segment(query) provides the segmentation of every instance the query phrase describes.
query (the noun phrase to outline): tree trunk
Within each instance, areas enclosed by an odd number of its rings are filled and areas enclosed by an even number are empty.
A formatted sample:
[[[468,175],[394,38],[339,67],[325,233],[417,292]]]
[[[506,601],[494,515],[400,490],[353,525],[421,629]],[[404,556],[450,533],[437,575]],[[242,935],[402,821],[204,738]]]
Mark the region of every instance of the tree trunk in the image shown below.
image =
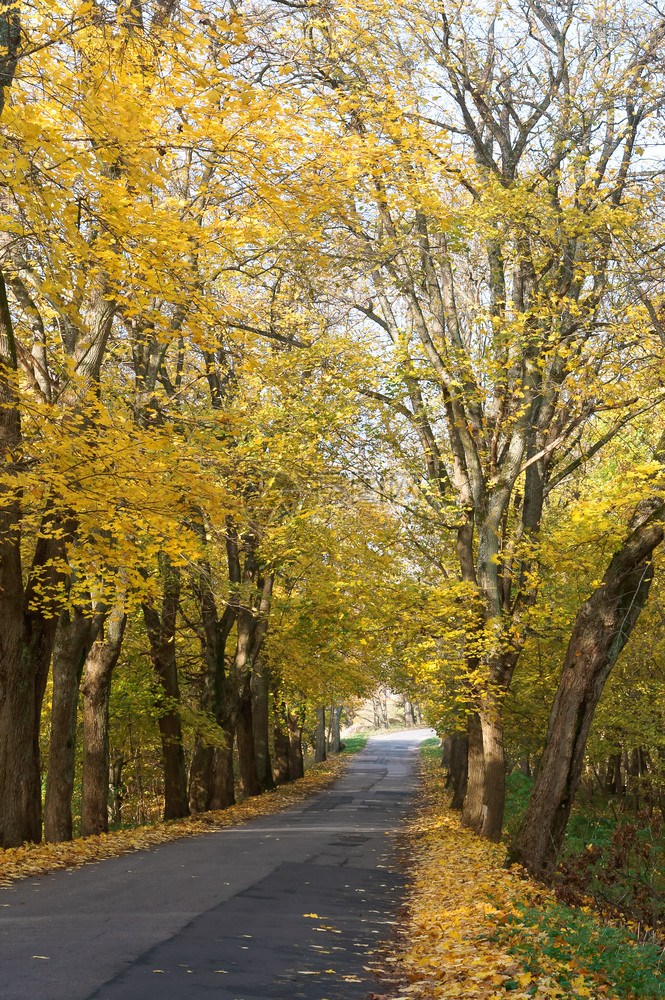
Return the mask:
[[[189,808],[191,813],[205,812],[209,809],[212,794],[213,774],[215,747],[203,741],[201,737],[196,735],[189,772],[188,791]]]
[[[373,696],[372,700],[373,716],[373,724],[375,729],[379,729],[381,725],[380,706],[380,702],[377,696]]]
[[[52,539],[40,538],[37,543],[33,567],[36,571],[23,593],[18,546],[12,546],[10,529],[3,533],[4,516],[0,517],[0,847],[20,846],[24,841],[39,842],[42,833],[41,774],[39,743],[41,710],[60,608],[60,596],[40,599],[38,591],[57,593],[63,576],[57,564],[64,558],[64,537],[52,545]],[[33,609],[36,601],[40,603],[39,610]],[[15,578],[12,568],[20,574]]]
[[[106,628],[106,638],[94,643],[86,659],[83,686],[83,713],[84,721],[81,823],[81,836],[88,836],[108,832],[109,768],[109,702],[112,672],[119,658],[127,618],[123,610],[116,609],[109,618]]]
[[[329,750],[330,755],[336,755],[340,753],[341,749],[340,727],[342,710],[342,706],[334,705],[331,710],[331,736]]]
[[[258,795],[262,792],[257,771],[257,762],[255,753],[251,685],[250,675],[247,675],[240,693],[236,721],[236,737],[238,749],[240,780],[241,789],[244,796],[249,797]]]
[[[473,713],[468,716],[467,729],[467,784],[462,813],[462,824],[477,832],[481,831],[483,820],[484,770],[483,738],[480,719],[477,713]]]
[[[405,695],[403,699],[405,722],[405,726],[412,727],[416,725],[415,715],[413,705],[409,699]]]
[[[618,795],[620,791],[622,783],[621,766],[621,753],[611,754],[608,759],[608,763],[605,784],[605,790],[608,795]]]
[[[62,569],[67,543],[74,529],[73,522],[60,516],[49,506],[43,518],[45,531],[37,538],[30,577],[24,587],[21,553],[21,508],[18,488],[10,481],[11,471],[20,468],[22,439],[17,382],[17,354],[4,277],[0,271],[0,453],[5,464],[5,481],[0,487],[0,847],[6,848],[41,839],[41,775],[39,745],[41,710],[66,575]],[[14,65],[9,52],[3,63],[7,87],[12,81]],[[5,21],[10,33],[15,30]]]
[[[500,708],[494,700],[487,698],[479,713],[482,734],[483,752],[483,792],[482,823],[478,832],[489,840],[498,841],[502,831],[505,802],[505,769],[503,739],[503,722]]]
[[[450,753],[449,774],[453,792],[451,803],[451,808],[458,810],[462,809],[466,792],[467,784],[468,746],[467,735],[455,731],[450,738]]]
[[[294,714],[289,710],[287,710],[287,722],[289,738],[289,772],[291,780],[296,780],[304,776],[304,763],[302,745],[302,725]]]
[[[321,762],[326,760],[326,728],[325,707],[316,708],[316,717],[317,721],[315,735],[315,762]]]
[[[502,830],[505,801],[505,767],[502,708],[503,695],[507,690],[520,652],[514,644],[514,648],[491,657],[487,665],[489,683],[473,692],[474,712],[469,716],[468,737],[467,787],[461,822],[482,836],[495,841],[499,839]],[[478,668],[478,661],[471,657],[467,668],[472,672]]]
[[[224,744],[215,748],[213,771],[212,791],[210,803],[210,808],[216,810],[228,808],[235,803],[235,789],[233,759],[234,730],[231,722],[227,721],[225,728],[225,735]]]
[[[227,534],[226,543],[229,579],[231,595],[219,619],[213,586],[213,575],[209,562],[203,558],[194,577],[194,593],[198,599],[202,629],[201,638],[204,664],[202,689],[200,703],[202,710],[213,715],[222,732],[233,728],[232,719],[235,709],[235,695],[226,673],[226,645],[237,615],[237,589],[240,579],[237,533],[231,520],[227,518]],[[234,789],[232,761],[230,767],[230,782],[225,772],[227,747],[226,741],[219,754],[214,746],[206,744],[202,737],[196,735],[189,776],[189,804],[191,812],[200,812],[212,808],[224,808],[234,802]],[[204,515],[200,508],[195,507],[192,524],[205,549],[207,538]],[[218,772],[224,773],[223,780],[218,780]],[[231,735],[231,758],[233,740]]]
[[[277,713],[273,732],[274,750],[275,772],[274,778],[275,784],[280,785],[289,781],[291,777],[290,770],[290,744],[286,718],[286,706],[282,702]]]
[[[653,574],[651,555],[664,536],[662,526],[653,520],[662,515],[662,500],[655,498],[640,504],[631,523],[631,533],[608,567],[601,585],[581,607],[576,618],[565,658],[561,677],[550,715],[545,747],[538,773],[522,825],[510,855],[534,874],[548,873],[554,869],[563,840],[573,800],[581,777],[586,743],[595,710],[605,683],[644,606]]]
[[[382,726],[387,729],[389,724],[388,711],[388,701],[387,690],[386,688],[382,688],[379,693],[379,700],[381,716]]]
[[[158,718],[162,748],[165,802],[164,818],[169,820],[189,815],[189,807],[181,721],[178,707],[180,703],[175,643],[175,638],[180,588],[179,570],[172,566],[169,557],[162,556],[164,587],[161,613],[156,610],[152,602],[144,602],[142,606],[150,647],[150,653],[158,688],[157,700]]]
[[[251,680],[253,732],[257,774],[261,790],[265,791],[274,787],[269,745],[269,724],[270,690],[269,671],[259,656],[254,663]]]
[[[118,757],[111,763],[109,780],[110,790],[110,823],[114,825],[120,824],[122,819],[123,787],[122,782],[122,774],[125,763],[124,757]]]
[[[77,713],[79,689],[85,660],[103,622],[103,615],[91,616],[88,610],[75,606],[71,616],[67,609],[61,613],[54,644],[52,673],[53,683],[50,739],[44,817],[44,836],[46,841],[53,842],[72,840],[72,820],[71,805],[75,775]]]

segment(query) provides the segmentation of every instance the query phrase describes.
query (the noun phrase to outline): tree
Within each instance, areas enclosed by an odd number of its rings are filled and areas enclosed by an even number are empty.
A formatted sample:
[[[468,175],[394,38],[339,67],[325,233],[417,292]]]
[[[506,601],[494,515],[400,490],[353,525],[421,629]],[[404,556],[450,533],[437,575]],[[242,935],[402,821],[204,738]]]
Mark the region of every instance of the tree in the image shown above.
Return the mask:
[[[662,22],[644,8],[637,24],[632,6],[608,15],[593,6],[512,4],[498,12],[469,6],[454,10],[415,2],[404,7],[333,4],[312,16],[308,58],[309,86],[326,107],[312,127],[326,131],[326,177],[322,180],[319,159],[311,172],[328,224],[325,233],[352,279],[341,283],[340,296],[366,319],[361,335],[374,327],[382,343],[366,355],[366,394],[383,406],[387,420],[406,421],[422,453],[421,491],[443,531],[454,536],[460,578],[475,592],[475,621],[469,631],[461,674],[475,717],[469,729],[469,772],[463,819],[474,829],[496,839],[501,831],[504,791],[502,705],[522,649],[538,593],[538,549],[544,501],[584,458],[574,454],[593,415],[615,411],[613,424],[585,445],[585,456],[594,455],[631,417],[636,400],[621,389],[619,344],[629,331],[612,311],[609,291],[619,249],[614,232],[638,225],[646,177],[634,169],[636,150],[662,107],[662,81],[657,52],[663,36]]]

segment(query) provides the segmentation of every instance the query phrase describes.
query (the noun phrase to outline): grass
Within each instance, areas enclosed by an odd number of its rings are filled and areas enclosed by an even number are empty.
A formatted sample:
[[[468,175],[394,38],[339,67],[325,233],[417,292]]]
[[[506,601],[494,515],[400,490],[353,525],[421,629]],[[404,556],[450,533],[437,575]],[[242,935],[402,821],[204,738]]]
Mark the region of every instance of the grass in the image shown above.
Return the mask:
[[[665,997],[663,946],[651,941],[640,943],[632,932],[631,925],[621,926],[617,921],[601,922],[598,914],[588,906],[570,906],[560,901],[538,911],[526,907],[508,916],[496,932],[496,941],[503,944],[535,975],[542,967],[542,956],[546,956],[559,970],[556,979],[562,988],[569,989],[577,970],[582,968],[591,976],[610,985],[616,996],[627,999],[660,1000]],[[619,825],[616,818],[608,813],[607,802],[591,805],[578,801],[571,815],[561,856],[564,868],[556,883],[557,895],[567,897],[567,878],[583,875],[588,886],[588,897],[576,890],[581,902],[590,902],[597,895],[596,905],[611,902],[611,897],[626,895],[626,886],[632,890],[641,874],[629,852],[623,851],[625,869],[616,867],[613,845]],[[517,834],[533,785],[533,779],[516,771],[508,776],[504,833],[504,840],[508,841]],[[524,924],[531,925],[537,922],[540,929],[537,950],[523,931]],[[601,908],[608,914],[619,916],[622,910],[606,905]],[[647,832],[638,830],[636,836],[643,839]],[[613,870],[607,879],[607,865]]]
[[[424,759],[440,759],[441,753],[439,738],[433,737],[434,738],[429,738],[420,744],[420,756]]]
[[[369,736],[365,734],[357,734],[343,739],[344,747],[342,751],[342,755],[351,755],[360,751],[366,745]]]
[[[520,962],[522,966],[537,979],[546,969],[562,990],[573,993],[578,976],[583,973],[587,980],[610,987],[615,996],[629,1000],[662,1000],[665,996],[665,981],[663,977],[663,953],[654,943],[638,944],[628,931],[622,928],[600,924],[595,914],[588,910],[557,904],[535,907],[519,904],[498,921],[492,939]],[[536,926],[539,933],[532,934]]]
[[[502,1000],[508,996],[520,1000],[573,1000],[665,1000],[664,958],[662,948],[653,943],[639,944],[629,928],[604,922],[587,906],[570,906],[558,901],[550,888],[525,876],[517,866],[507,867],[505,845],[489,843],[460,827],[459,816],[449,811],[436,741],[430,740],[421,746],[421,767],[425,800],[407,835],[410,842],[410,892],[407,916],[398,929],[396,941],[382,971],[387,984],[400,990],[400,998]],[[512,824],[516,823],[528,796],[530,781],[520,774],[511,776]]]

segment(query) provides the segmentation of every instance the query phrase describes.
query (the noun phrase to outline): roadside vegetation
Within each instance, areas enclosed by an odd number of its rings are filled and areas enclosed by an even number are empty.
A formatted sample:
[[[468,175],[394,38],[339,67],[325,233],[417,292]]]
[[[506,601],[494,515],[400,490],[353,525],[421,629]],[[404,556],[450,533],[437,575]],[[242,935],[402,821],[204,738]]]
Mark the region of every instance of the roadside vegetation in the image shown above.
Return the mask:
[[[210,811],[183,820],[158,822],[146,825],[121,828],[103,834],[77,838],[61,844],[29,844],[0,852],[0,886],[7,886],[17,879],[40,876],[59,869],[70,869],[185,837],[198,836],[284,810],[329,786],[343,773],[350,757],[362,749],[368,739],[364,734],[349,738],[339,756],[311,766],[305,776],[261,796],[245,799],[224,810]]]
[[[639,942],[635,925],[603,919],[590,903],[572,906],[559,902],[554,889],[532,879],[518,866],[507,867],[505,844],[492,844],[460,826],[459,815],[449,809],[445,773],[440,766],[438,747],[431,745],[424,750],[421,766],[423,786],[420,807],[405,833],[409,873],[409,887],[404,917],[380,972],[386,997],[457,997],[499,1000],[504,997],[603,998],[610,1000],[654,1000],[665,996],[663,941],[655,936]]]

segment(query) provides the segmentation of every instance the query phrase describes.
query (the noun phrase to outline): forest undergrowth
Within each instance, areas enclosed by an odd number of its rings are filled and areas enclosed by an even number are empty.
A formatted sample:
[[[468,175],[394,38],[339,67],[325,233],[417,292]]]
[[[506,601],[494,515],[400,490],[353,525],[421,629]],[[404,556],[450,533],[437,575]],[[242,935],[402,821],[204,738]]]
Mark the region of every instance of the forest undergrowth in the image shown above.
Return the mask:
[[[597,796],[579,795],[572,809],[557,869],[552,884],[559,902],[576,906],[590,905],[605,922],[623,923],[641,940],[665,943],[665,831],[661,811],[630,800],[628,796]],[[504,841],[509,842],[517,833],[529,799],[533,781],[517,770],[508,776]]]
[[[448,809],[448,794],[436,747],[424,745],[421,763],[422,791],[420,804],[404,836],[409,862],[409,886],[404,917],[379,971],[383,992],[375,995],[375,1000],[440,997],[491,1000],[508,997],[518,1000],[534,997],[645,1000],[665,997],[662,947],[653,941],[640,944],[625,927],[604,923],[589,906],[568,906],[558,901],[554,890],[525,876],[517,866],[506,868],[506,846],[484,840],[460,826],[459,815]]]
[[[367,737],[357,736],[347,741],[345,752],[308,768],[304,777],[253,797],[246,798],[226,809],[201,813],[176,821],[166,821],[112,831],[108,833],[57,843],[24,844],[20,847],[0,851],[0,886],[6,886],[21,878],[41,876],[57,869],[71,869],[185,837],[196,836],[245,822],[255,818],[280,812],[326,788],[336,780],[348,765],[349,757],[364,746]]]

